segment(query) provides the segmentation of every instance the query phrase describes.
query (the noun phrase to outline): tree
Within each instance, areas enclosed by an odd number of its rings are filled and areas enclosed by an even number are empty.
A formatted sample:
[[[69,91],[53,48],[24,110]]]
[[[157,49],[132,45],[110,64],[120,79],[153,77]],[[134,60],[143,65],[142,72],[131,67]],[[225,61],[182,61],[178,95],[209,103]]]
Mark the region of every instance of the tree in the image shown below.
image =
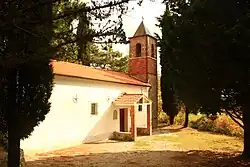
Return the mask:
[[[88,4],[82,2],[76,1],[61,1],[57,2],[54,8],[55,18],[54,24],[55,26],[53,43],[54,47],[60,49],[55,56],[54,59],[60,59],[71,60],[71,58],[84,65],[90,66],[90,61],[91,57],[87,53],[87,47],[92,43],[98,44],[115,43],[127,43],[126,37],[125,33],[123,29],[122,16],[124,14],[129,10],[127,4],[130,1],[128,0],[101,1],[95,0]],[[141,0],[137,2],[140,4],[142,2]]]
[[[106,46],[101,50],[100,51],[97,47],[96,50],[95,50],[93,48],[94,46],[95,45],[91,45],[90,50],[88,50],[87,51],[88,56],[89,54],[90,60],[90,66],[97,68],[105,69],[114,71],[119,72],[127,72],[128,68],[128,56],[123,56],[123,54],[118,51],[113,51],[112,47],[110,46]],[[95,51],[93,53],[93,49]],[[88,52],[89,51],[90,51],[90,53]],[[92,47],[92,50],[91,49]]]
[[[69,29],[60,27],[72,26],[72,21],[86,12],[96,14],[97,18],[103,19],[103,10],[117,11],[123,13],[126,9],[126,5],[130,0],[117,0],[99,3],[95,3],[90,7],[75,1],[72,6],[66,4],[70,1],[64,1],[54,0],[53,3],[49,0],[39,0],[35,1],[27,0],[8,0],[0,2],[0,94],[0,113],[4,123],[1,122],[1,132],[8,133],[8,167],[19,167],[20,153],[20,140],[29,136],[33,130],[40,122],[44,120],[46,115],[50,109],[50,105],[49,100],[53,85],[53,78],[52,67],[50,63],[51,58],[55,56],[57,51],[67,44],[74,44],[81,39],[72,33],[75,27]],[[122,31],[121,24],[113,23],[114,27],[110,27],[106,32],[102,28],[89,35],[92,37],[105,37],[110,36],[116,39],[121,39],[114,36]],[[51,10],[58,5],[58,10]],[[107,11],[105,16],[112,16],[107,14]],[[87,37],[86,41],[90,41]],[[64,24],[58,23],[63,22]]]
[[[0,88],[1,94],[1,117],[6,124],[1,131],[8,134],[8,167],[19,167],[20,155],[20,140],[28,137],[33,130],[35,126],[45,119],[45,115],[49,112],[50,106],[49,100],[52,89],[53,75],[52,68],[50,64],[50,58],[52,57],[47,54],[50,49],[50,41],[52,37],[52,1],[45,6],[35,7],[29,10],[25,10],[23,7],[28,5],[32,6],[42,2],[41,0],[39,1],[27,1],[23,2],[17,1],[5,1],[0,12],[1,22],[0,46],[1,50],[0,55],[0,62],[5,62],[6,64],[0,64],[1,78]],[[43,24],[35,24],[32,22],[38,20],[45,20]]]
[[[171,75],[169,82],[174,85],[174,90],[179,99],[190,109],[195,108],[208,115],[220,112],[225,112],[244,129],[244,148],[243,155],[250,159],[250,107],[248,101],[250,94],[249,77],[249,71],[250,67],[248,63],[250,58],[249,55],[249,40],[250,34],[248,22],[249,22],[249,5],[247,1],[241,1],[229,0],[226,4],[220,1],[210,0],[212,1],[195,0],[187,2],[175,0],[167,3],[167,12],[171,11],[174,14],[170,16],[163,16],[161,24],[162,31],[166,32],[162,38],[161,43],[161,54],[171,58],[163,57],[167,60],[161,62]],[[173,4],[178,7],[173,10],[169,4]],[[166,67],[167,62],[170,67]]]
[[[169,116],[170,121],[170,125],[172,125],[174,123],[174,119],[175,117],[178,113],[176,97],[175,96],[173,84],[170,81],[169,83],[169,79],[171,79],[171,74],[169,69],[171,68],[169,61],[169,59],[172,57],[167,55],[164,53],[168,53],[164,50],[168,50],[172,48],[168,47],[163,47],[163,45],[166,46],[168,45],[165,45],[167,41],[163,38],[168,37],[169,42],[171,39],[171,37],[166,35],[169,33],[172,33],[168,30],[170,30],[170,26],[172,25],[168,23],[172,21],[172,19],[170,16],[168,20],[166,18],[168,14],[169,13],[166,13],[163,19],[165,20],[160,23],[160,26],[167,26],[163,29],[162,30],[162,39],[160,43],[161,50],[160,51],[160,63],[162,67],[161,77],[161,88],[162,104],[162,108],[165,113]],[[160,22],[160,17],[159,20]]]

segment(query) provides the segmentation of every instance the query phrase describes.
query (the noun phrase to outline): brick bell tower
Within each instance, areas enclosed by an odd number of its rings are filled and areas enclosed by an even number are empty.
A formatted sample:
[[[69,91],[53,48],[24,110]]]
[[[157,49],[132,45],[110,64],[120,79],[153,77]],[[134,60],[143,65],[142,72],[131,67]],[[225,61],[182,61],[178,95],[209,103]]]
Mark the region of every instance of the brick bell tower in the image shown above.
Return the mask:
[[[134,36],[129,38],[129,50],[130,54],[129,61],[129,75],[143,82],[151,84],[151,88],[150,88],[148,97],[153,101],[152,104],[152,124],[153,128],[156,128],[158,123],[158,86],[157,81],[158,83],[157,76],[157,55],[156,38],[153,37],[145,26],[143,22],[144,21],[142,21],[134,35]]]

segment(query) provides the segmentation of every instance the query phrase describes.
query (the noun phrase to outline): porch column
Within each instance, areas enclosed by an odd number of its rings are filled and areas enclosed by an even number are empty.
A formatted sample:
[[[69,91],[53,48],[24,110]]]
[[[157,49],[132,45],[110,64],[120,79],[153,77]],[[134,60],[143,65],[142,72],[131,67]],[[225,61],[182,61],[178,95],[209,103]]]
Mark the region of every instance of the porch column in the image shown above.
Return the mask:
[[[147,127],[148,135],[150,135],[151,137],[152,133],[152,121],[151,116],[152,118],[151,109],[151,104],[148,104],[147,107]]]
[[[134,141],[137,135],[136,127],[135,118],[135,107],[133,106],[132,105],[130,109],[131,123],[131,136]]]

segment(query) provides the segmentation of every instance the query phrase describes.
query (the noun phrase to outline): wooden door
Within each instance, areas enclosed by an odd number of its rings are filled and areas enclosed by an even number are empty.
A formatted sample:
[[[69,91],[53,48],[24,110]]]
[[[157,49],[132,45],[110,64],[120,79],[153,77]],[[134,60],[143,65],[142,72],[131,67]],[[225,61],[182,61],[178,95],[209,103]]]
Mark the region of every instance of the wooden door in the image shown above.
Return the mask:
[[[120,109],[120,132],[125,132],[125,110],[124,109]]]

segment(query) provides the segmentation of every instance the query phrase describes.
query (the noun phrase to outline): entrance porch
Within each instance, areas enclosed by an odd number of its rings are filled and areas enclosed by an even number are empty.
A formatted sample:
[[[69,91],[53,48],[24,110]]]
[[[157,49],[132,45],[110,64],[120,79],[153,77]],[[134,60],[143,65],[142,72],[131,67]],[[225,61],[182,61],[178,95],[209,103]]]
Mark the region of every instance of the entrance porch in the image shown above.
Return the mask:
[[[140,135],[151,135],[152,133],[152,121],[151,116],[152,118],[151,110],[152,102],[145,95],[141,94],[130,94],[124,93],[114,101],[115,106],[118,114],[119,114],[119,131],[118,131],[122,136],[122,134],[131,136],[130,137],[132,141],[136,140],[136,137]]]

